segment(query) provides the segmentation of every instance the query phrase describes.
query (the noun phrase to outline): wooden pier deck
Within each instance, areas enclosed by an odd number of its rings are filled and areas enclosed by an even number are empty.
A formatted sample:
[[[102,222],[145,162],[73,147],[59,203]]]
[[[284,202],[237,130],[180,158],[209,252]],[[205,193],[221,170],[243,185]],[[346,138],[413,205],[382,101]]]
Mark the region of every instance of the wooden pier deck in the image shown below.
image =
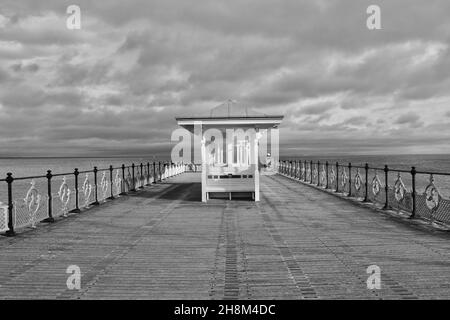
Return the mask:
[[[211,299],[450,299],[450,234],[397,219],[351,203],[279,175],[261,177],[261,203],[240,200],[212,199],[206,204],[200,203],[200,186],[198,173],[185,173],[132,194],[50,224],[41,224],[37,230],[20,233],[14,238],[0,237],[0,299],[7,299]],[[378,265],[381,269],[382,290],[368,290],[366,268],[371,265]],[[80,290],[68,290],[66,284],[68,276],[66,270],[69,265],[79,265],[82,274]]]

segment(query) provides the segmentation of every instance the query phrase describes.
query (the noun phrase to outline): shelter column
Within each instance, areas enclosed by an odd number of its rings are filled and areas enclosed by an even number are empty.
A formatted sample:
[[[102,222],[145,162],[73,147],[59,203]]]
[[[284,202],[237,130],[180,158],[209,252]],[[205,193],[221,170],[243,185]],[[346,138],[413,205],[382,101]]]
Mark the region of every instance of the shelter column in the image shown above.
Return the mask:
[[[254,166],[255,170],[254,171],[255,191],[255,202],[260,200],[260,191],[259,170],[259,140],[260,136],[261,136],[258,128],[257,127],[256,132],[254,139]]]
[[[201,147],[202,167],[201,177],[202,195],[202,202],[206,202],[207,201],[206,190],[206,180],[207,174],[206,169],[207,171],[206,156],[205,139],[202,135],[201,143]]]

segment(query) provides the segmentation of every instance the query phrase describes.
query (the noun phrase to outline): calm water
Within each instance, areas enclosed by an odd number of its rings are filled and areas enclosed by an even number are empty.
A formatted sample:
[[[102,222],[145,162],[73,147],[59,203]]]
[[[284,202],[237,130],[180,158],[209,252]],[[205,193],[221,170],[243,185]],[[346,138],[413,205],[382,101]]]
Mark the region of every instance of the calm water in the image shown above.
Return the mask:
[[[110,164],[116,167],[123,165],[121,164],[129,165],[133,163],[137,164],[161,160],[162,161],[169,159],[137,158],[19,158],[17,159],[0,159],[0,177],[6,177],[6,172],[12,172],[15,177],[41,175],[45,175],[47,170],[51,169],[54,174],[69,172],[73,172],[73,168],[77,168],[81,171],[86,170],[92,170],[94,166],[101,168],[108,168]],[[416,166],[417,170],[427,171],[450,172],[450,155],[383,155],[381,156],[317,156],[291,157],[288,159],[315,160],[327,161],[334,163],[337,161],[343,164],[347,164],[350,162],[355,165],[362,165],[367,162],[372,166],[381,168],[387,163],[391,169],[409,169],[413,166]],[[14,198],[23,198],[29,185],[30,181],[14,181]],[[443,194],[450,195],[450,177],[436,177],[436,184],[440,187]],[[0,182],[0,201],[6,202],[6,182]],[[424,188],[428,182],[429,176],[418,176],[418,186]],[[40,179],[42,187],[43,191],[45,190],[45,179]],[[406,185],[410,184],[407,175],[404,179]],[[54,192],[57,192],[58,185],[55,185]]]

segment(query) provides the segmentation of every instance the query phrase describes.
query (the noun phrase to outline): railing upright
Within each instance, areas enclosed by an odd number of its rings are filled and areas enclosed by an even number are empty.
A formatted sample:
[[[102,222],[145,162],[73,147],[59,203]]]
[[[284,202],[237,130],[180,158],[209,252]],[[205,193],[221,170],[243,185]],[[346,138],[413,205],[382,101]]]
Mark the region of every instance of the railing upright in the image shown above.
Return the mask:
[[[352,176],[351,172],[352,168],[352,164],[350,162],[348,166],[349,172],[348,180],[349,188],[348,197],[351,197],[352,195]]]
[[[132,163],[132,189],[129,191],[136,191],[135,186],[135,165],[136,164]]]
[[[384,169],[385,175],[385,204],[383,208],[383,210],[388,210],[389,208],[389,189],[388,176],[389,170],[388,165],[385,165]]]
[[[98,198],[98,190],[97,175],[98,169],[95,165],[93,171],[94,175],[94,179],[95,191],[95,203],[94,201],[93,205],[99,205]]]
[[[307,180],[307,173],[306,175],[307,171],[307,162],[308,161],[304,160],[304,172],[303,181],[306,182]]]
[[[363,201],[365,202],[369,202],[368,195],[368,178],[369,166],[367,162],[365,165],[365,196]]]
[[[310,164],[310,171],[309,169],[310,173],[310,184],[313,184],[313,162],[311,159]]]
[[[328,189],[329,189],[329,163],[330,162],[326,161],[326,184],[325,188]]]
[[[16,234],[14,230],[13,211],[13,207],[12,188],[12,184],[14,180],[12,173],[7,173],[7,178],[6,178],[8,194],[8,229],[5,234],[9,237],[15,236]]]
[[[120,195],[125,195],[126,191],[125,190],[125,166],[123,163],[121,167],[122,171],[122,176],[121,191]]]
[[[78,168],[75,168],[74,171],[75,189],[75,209],[71,211],[74,213],[78,213],[80,212],[79,203],[79,182],[78,178],[79,174]]]
[[[109,168],[110,174],[110,195],[109,199],[114,199],[113,192],[113,184],[114,186],[113,177],[113,167],[111,164]]]
[[[149,186],[151,184],[150,179],[150,164],[151,163],[147,162],[147,182],[146,186]]]
[[[317,186],[320,186],[320,161],[318,161],[317,164]]]
[[[156,164],[154,160],[153,163],[153,183],[156,183],[157,182],[156,177]]]
[[[144,177],[143,172],[143,163],[140,163],[140,181],[141,181],[139,189],[145,188],[144,187],[144,185],[142,181]]]
[[[412,167],[411,171],[412,179],[412,213],[410,217],[411,219],[415,218],[416,214],[416,176],[417,172],[415,167]]]
[[[47,177],[47,188],[48,212],[48,218],[44,219],[43,222],[47,222],[50,223],[54,222],[54,219],[52,213],[52,190],[51,181],[53,176],[51,170],[47,170],[46,179]]]
[[[339,164],[340,163],[336,162],[336,179],[335,177],[336,183],[336,190],[334,191],[339,192]]]
[[[158,179],[160,183],[162,180],[161,165],[161,161],[159,161],[159,172],[158,170],[159,175],[159,179]]]

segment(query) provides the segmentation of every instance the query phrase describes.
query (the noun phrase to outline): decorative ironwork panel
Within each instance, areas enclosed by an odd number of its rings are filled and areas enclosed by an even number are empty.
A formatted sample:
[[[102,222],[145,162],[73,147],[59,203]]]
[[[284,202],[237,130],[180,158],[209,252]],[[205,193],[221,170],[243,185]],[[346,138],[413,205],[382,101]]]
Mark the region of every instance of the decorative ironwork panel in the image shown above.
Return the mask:
[[[0,232],[3,232],[8,230],[8,205],[4,204],[5,203],[0,202]]]
[[[116,174],[114,180],[115,191],[114,195],[117,196],[123,191],[121,191],[122,185],[122,179],[120,175],[120,171],[118,170],[116,170]]]
[[[110,182],[107,177],[107,172],[105,171],[103,171],[101,180],[100,185],[100,195],[101,195],[99,200],[103,201],[107,201],[106,200],[108,196],[108,191],[110,186]]]
[[[83,205],[85,208],[89,207],[89,206],[91,202],[91,196],[94,194],[92,185],[89,180],[89,174],[86,174],[85,179],[82,186],[81,191],[82,191]]]
[[[358,169],[357,167],[355,176],[353,180],[353,186],[352,191],[353,191],[352,195],[358,198],[361,198],[365,196],[365,182],[362,177],[359,168]]]
[[[302,180],[306,180],[306,168],[304,163],[302,161],[301,166],[301,174],[300,179]]]
[[[341,192],[346,192],[348,181],[349,178],[345,167],[343,167],[339,170],[341,171],[340,176],[339,182],[341,187]]]
[[[132,176],[130,170],[130,169],[128,166],[125,181],[124,180],[125,185],[125,191],[128,192],[132,189]]]
[[[24,199],[14,201],[13,206],[14,219],[13,223],[15,228],[30,226],[33,228],[36,228],[37,224],[48,217],[48,205],[47,207],[48,197],[46,196],[42,196],[37,189],[35,180],[31,180],[31,185],[26,194]]]
[[[448,223],[450,222],[450,200],[443,198],[439,190],[435,184],[435,179],[433,175],[430,175],[429,182],[423,194],[417,195],[417,214],[422,217],[435,221],[441,222]]]
[[[330,188],[335,189],[333,190],[337,190],[338,187],[336,183],[336,176],[337,178],[336,173],[334,167],[335,166],[332,166],[329,177],[330,181]]]
[[[69,204],[71,197],[71,193],[72,193],[67,183],[67,181],[66,176],[64,176],[58,192],[57,195],[58,200],[59,198],[60,206],[60,214],[66,217],[69,211]],[[58,213],[55,214],[58,215]]]
[[[312,177],[313,183],[315,183],[317,178],[318,172],[319,174],[318,170],[318,166],[317,164],[313,164],[314,169],[313,169],[312,173]]]
[[[376,171],[375,169],[373,178],[370,180],[369,187],[368,197],[371,202],[381,204],[385,204],[386,200],[384,188],[384,177],[380,177],[377,170]]]
[[[327,174],[326,169],[326,165],[324,164],[323,163],[322,168],[320,179],[321,186],[324,187],[326,186]]]

